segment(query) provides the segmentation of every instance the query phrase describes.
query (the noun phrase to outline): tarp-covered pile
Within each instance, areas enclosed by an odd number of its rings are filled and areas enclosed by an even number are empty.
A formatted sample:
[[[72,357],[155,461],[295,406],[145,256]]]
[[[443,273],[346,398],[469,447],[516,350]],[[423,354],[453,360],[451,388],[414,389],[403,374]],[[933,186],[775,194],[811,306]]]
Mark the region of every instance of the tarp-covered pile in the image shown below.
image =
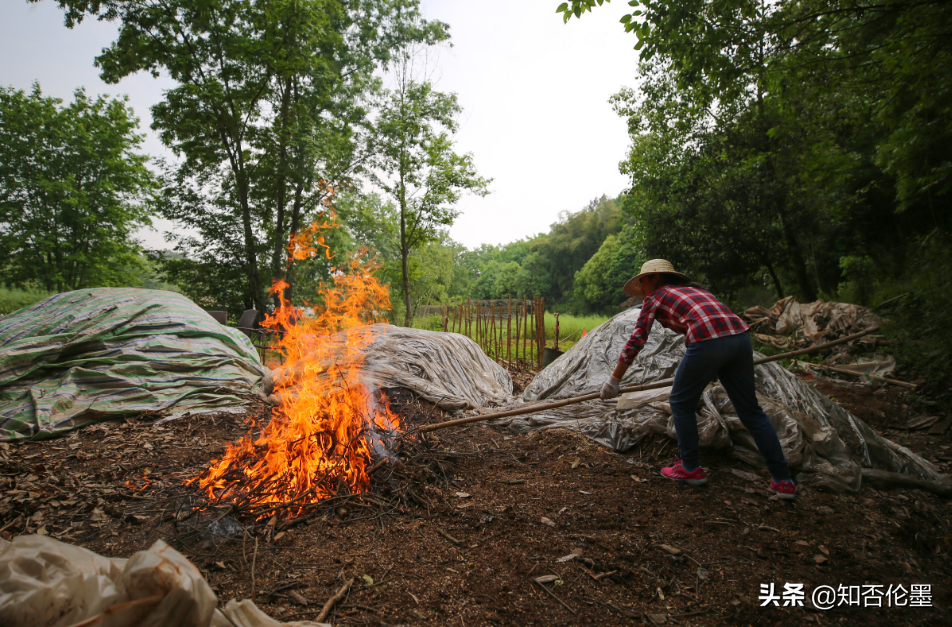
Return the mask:
[[[86,424],[141,412],[171,410],[173,414],[235,408],[246,402],[234,394],[260,392],[269,385],[269,373],[261,364],[254,346],[242,332],[219,324],[193,302],[179,294],[165,291],[123,288],[97,288],[59,294],[0,319],[0,440],[50,437]]]
[[[507,372],[485,356],[473,341],[461,335],[379,325],[354,329],[337,336],[342,343],[352,333],[372,333],[376,337],[365,351],[364,377],[373,388],[406,388],[447,409],[475,409],[482,414],[493,410],[489,408],[567,398],[597,392],[615,365],[640,313],[632,308],[600,326],[535,377],[521,399],[512,396],[512,384]],[[755,367],[759,398],[778,433],[799,482],[840,490],[857,490],[862,486],[862,468],[873,468],[933,482],[942,479],[936,467],[919,456],[877,435],[869,426],[774,362]],[[654,433],[675,437],[666,388],[627,395],[619,401],[591,401],[502,420],[514,429],[570,428],[620,452],[628,451],[647,435]],[[705,392],[698,416],[702,447],[732,448],[739,457],[761,468],[764,461],[737,417],[722,387],[713,383]],[[623,386],[635,385],[673,377],[684,351],[684,338],[655,324],[645,347],[625,376]],[[334,363],[326,363],[320,376],[333,376]],[[283,375],[275,371],[276,381]]]
[[[935,466],[905,448],[879,436],[869,426],[774,362],[755,366],[758,397],[780,437],[786,455],[799,482],[839,490],[858,490],[862,484],[862,468],[873,468],[935,482],[942,478]],[[591,401],[504,420],[517,430],[561,427],[575,430],[618,451],[629,450],[648,434],[656,433],[676,437],[667,398],[671,388],[626,394],[620,401]],[[612,370],[640,312],[633,308],[602,324],[537,376],[523,394],[523,402],[573,397],[598,391]],[[740,458],[763,468],[763,460],[721,386],[713,382],[705,392],[697,415],[702,447],[731,448]],[[684,351],[684,338],[655,324],[644,350],[640,353],[621,384],[625,387],[673,377]]]
[[[407,388],[445,410],[470,409],[492,406],[511,401],[513,387],[509,373],[484,354],[475,342],[461,334],[436,332],[383,324],[356,327],[337,334],[332,338],[330,346],[343,344],[349,341],[367,347],[363,351],[362,375],[366,384],[372,389],[393,388]],[[337,377],[337,368],[346,369],[345,357],[333,356],[333,363],[323,364],[320,372],[314,371],[313,377]],[[276,383],[281,381],[288,372],[304,366],[293,363],[274,371],[273,376]],[[340,351],[341,355],[346,355],[348,351]]]
[[[880,324],[880,320],[867,308],[855,304],[828,302],[821,300],[806,304],[800,303],[790,296],[777,302],[769,309],[759,306],[748,308],[743,315],[751,325],[752,331],[760,342],[780,348],[805,347],[834,340],[841,337],[864,331]]]
[[[280,622],[269,617],[250,600],[230,601],[220,610],[214,593],[197,568],[183,556],[160,540],[147,550],[136,552],[130,559],[106,558],[86,549],[55,540],[46,536],[26,535],[16,537],[12,543],[0,539],[0,624],[19,627],[232,627],[317,627],[327,624],[308,621]]]

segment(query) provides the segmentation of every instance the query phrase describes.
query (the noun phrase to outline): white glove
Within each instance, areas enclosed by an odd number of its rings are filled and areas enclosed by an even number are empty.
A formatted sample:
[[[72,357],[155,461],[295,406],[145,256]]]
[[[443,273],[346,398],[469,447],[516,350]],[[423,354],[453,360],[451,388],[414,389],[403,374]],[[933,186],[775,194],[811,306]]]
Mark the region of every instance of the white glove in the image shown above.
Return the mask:
[[[619,396],[620,381],[612,376],[610,376],[603,386],[600,392],[600,400],[609,400]]]

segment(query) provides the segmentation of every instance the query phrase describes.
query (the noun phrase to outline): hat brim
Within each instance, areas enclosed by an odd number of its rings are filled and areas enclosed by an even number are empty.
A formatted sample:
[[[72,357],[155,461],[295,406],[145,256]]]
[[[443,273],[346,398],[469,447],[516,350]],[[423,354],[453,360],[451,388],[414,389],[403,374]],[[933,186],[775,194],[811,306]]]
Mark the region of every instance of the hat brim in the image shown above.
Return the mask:
[[[641,273],[633,277],[626,282],[623,289],[626,294],[632,297],[643,298],[646,296],[641,288],[639,280],[642,277],[651,274],[671,274],[689,280],[689,277],[679,272],[673,271],[650,271]]]

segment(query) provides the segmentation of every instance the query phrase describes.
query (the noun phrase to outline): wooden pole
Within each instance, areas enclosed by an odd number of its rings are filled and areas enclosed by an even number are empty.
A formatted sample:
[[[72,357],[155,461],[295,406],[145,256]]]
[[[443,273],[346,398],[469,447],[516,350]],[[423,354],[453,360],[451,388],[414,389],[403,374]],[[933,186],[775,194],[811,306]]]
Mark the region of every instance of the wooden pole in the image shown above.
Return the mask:
[[[588,394],[552,402],[537,404],[490,414],[485,414],[421,427],[418,431],[426,432],[476,422],[511,416],[531,413],[600,398],[600,392]],[[754,360],[754,364],[758,365],[812,352],[818,352],[859,338],[878,330],[877,326],[865,331],[850,335],[835,341],[795,351]],[[631,392],[662,388],[673,384],[674,378],[657,381],[649,384],[624,387],[620,389],[620,394]]]
[[[505,346],[506,350],[505,350],[507,366],[506,365],[507,370],[511,369],[511,296],[509,296],[507,308],[506,340]]]
[[[523,343],[523,360],[524,366],[529,370],[526,352],[526,348],[528,337],[528,316],[527,295],[524,295],[523,310],[523,322],[524,326]]]
[[[491,303],[490,314],[491,318],[490,323],[490,344],[493,355],[494,361],[499,362],[498,344],[496,330],[497,324],[495,303]]]
[[[532,306],[533,313],[530,314],[530,310],[527,303],[527,309],[526,313],[527,321],[527,330],[526,339],[528,353],[527,358],[527,367],[531,370],[534,366],[534,351],[533,351],[535,327],[534,305],[536,297],[533,297]],[[531,362],[532,366],[528,366]]]
[[[481,303],[477,300],[476,307],[476,328],[477,344],[483,349],[482,338],[482,326],[481,322],[482,316],[482,307]]]

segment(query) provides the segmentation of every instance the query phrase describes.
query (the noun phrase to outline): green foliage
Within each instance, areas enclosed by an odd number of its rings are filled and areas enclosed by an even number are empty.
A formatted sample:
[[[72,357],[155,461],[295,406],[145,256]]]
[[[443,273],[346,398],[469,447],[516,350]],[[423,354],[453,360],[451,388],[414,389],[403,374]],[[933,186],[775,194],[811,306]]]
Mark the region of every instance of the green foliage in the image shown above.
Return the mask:
[[[840,268],[845,281],[840,283],[838,297],[844,301],[869,306],[876,286],[877,268],[872,258],[868,256],[845,256],[840,259]]]
[[[22,308],[27,307],[52,295],[53,293],[31,286],[23,287],[19,288],[15,287],[10,287],[0,284],[0,315],[7,315]]]
[[[422,20],[416,0],[384,0],[353,2],[345,0],[263,0],[259,2],[234,2],[230,0],[59,0],[70,28],[87,17],[120,22],[119,37],[95,59],[105,81],[114,82],[140,71],[168,74],[177,83],[152,110],[155,130],[180,159],[165,166],[163,193],[155,207],[166,217],[198,233],[198,237],[176,236],[177,250],[184,258],[170,260],[167,271],[196,300],[217,306],[266,308],[266,291],[274,279],[285,279],[286,250],[289,234],[325,217],[329,200],[366,158],[360,133],[368,124],[367,101],[378,83],[373,74],[392,61],[392,53],[410,42],[434,43],[448,38],[445,24]]]
[[[949,252],[952,247],[952,238],[948,234],[936,232],[916,244],[912,252],[913,259],[904,285],[909,291],[877,313],[890,317],[891,321],[886,330],[894,341],[894,352],[902,372],[925,378],[925,382],[916,391],[923,409],[946,408],[952,397],[952,328],[949,324],[949,313],[952,309],[952,256]]]
[[[35,281],[48,291],[66,291],[86,287],[123,285],[135,280],[139,247],[131,235],[136,228],[150,223],[146,200],[153,188],[153,178],[146,166],[147,157],[135,152],[143,140],[136,132],[138,121],[122,99],[91,98],[81,89],[75,92],[73,103],[63,106],[61,100],[43,96],[38,83],[30,93],[10,88],[0,88],[0,255],[4,260],[4,277],[15,285]]]

